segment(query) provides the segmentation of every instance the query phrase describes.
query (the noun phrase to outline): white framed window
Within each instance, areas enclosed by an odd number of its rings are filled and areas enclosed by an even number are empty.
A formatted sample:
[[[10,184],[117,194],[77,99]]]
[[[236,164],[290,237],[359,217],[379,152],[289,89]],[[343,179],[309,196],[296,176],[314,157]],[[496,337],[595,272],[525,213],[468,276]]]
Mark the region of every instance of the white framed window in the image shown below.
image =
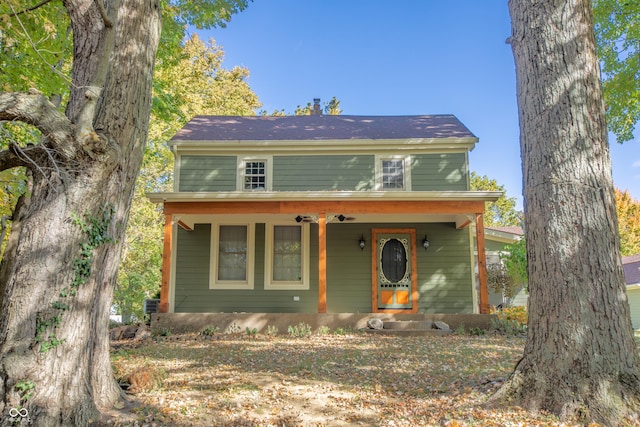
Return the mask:
[[[266,158],[240,157],[238,163],[238,191],[266,191],[271,189],[270,159]]]
[[[254,289],[254,254],[255,224],[251,223],[234,224],[229,222],[224,224],[212,224],[211,243],[212,265],[210,276],[210,289]]]
[[[270,223],[266,225],[265,240],[265,290],[302,290],[309,289],[309,224],[290,224]]]
[[[388,191],[409,190],[410,188],[410,175],[409,170],[410,160],[410,156],[389,156],[387,157],[377,156],[376,163],[376,190]]]

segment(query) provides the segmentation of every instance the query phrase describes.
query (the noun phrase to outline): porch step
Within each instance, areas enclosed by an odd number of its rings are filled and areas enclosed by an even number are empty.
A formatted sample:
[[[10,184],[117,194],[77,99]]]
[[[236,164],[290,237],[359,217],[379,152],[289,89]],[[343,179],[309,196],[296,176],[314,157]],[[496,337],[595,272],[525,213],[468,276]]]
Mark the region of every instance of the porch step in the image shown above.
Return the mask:
[[[420,330],[430,330],[434,328],[432,321],[427,320],[425,321],[383,321],[383,329],[398,330],[405,330],[409,329]]]
[[[437,327],[435,322],[429,320],[419,321],[410,320],[408,321],[383,321],[383,329],[365,329],[366,332],[384,335],[409,336],[441,336],[450,334],[452,332],[447,325],[441,322],[437,322],[438,326]]]

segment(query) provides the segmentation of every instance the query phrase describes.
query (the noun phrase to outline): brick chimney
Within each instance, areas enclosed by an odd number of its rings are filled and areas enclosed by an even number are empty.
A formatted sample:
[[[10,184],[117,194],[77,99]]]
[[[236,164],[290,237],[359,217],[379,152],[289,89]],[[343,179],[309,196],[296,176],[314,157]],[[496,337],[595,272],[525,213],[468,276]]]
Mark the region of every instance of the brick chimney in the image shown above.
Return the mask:
[[[313,101],[313,108],[311,112],[312,115],[321,115],[322,113],[321,107],[320,104],[320,98],[314,98]]]

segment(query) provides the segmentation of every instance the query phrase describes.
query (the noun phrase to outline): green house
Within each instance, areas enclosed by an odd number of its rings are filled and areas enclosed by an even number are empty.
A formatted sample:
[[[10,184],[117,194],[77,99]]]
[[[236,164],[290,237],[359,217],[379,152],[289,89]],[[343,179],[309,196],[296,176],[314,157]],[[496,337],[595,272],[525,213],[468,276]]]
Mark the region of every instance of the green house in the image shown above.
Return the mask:
[[[175,156],[175,192],[148,194],[151,201],[163,204],[165,218],[163,272],[160,312],[185,313],[489,313],[485,263],[483,215],[485,203],[501,196],[500,192],[470,191],[468,154],[479,140],[453,115],[397,116],[314,116],[258,117],[196,116],[169,141]]]

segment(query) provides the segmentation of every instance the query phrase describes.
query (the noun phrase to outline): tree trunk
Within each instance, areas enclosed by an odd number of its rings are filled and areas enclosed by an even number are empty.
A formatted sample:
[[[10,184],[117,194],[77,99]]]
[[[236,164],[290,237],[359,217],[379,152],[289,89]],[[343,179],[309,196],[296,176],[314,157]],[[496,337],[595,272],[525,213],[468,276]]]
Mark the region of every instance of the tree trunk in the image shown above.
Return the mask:
[[[110,307],[134,183],[140,167],[146,138],[151,100],[151,81],[160,28],[160,12],[157,0],[100,1],[88,0],[64,1],[72,20],[74,39],[73,85],[67,110],[68,123],[42,100],[40,109],[25,113],[25,102],[39,100],[40,95],[33,93],[0,97],[0,119],[11,117],[29,122],[44,132],[43,141],[18,159],[10,153],[0,159],[4,165],[23,161],[32,176],[30,196],[17,208],[10,237],[0,268],[0,281],[4,288],[0,328],[0,425],[11,425],[10,408],[25,408],[35,426],[88,425],[100,417],[100,410],[116,403],[123,396],[110,370],[108,328]],[[104,3],[105,11],[97,8]]]
[[[640,408],[640,376],[638,354],[634,341],[621,263],[614,194],[599,72],[589,0],[545,0],[536,2],[509,0],[513,34],[510,40],[515,57],[524,183],[526,236],[529,284],[529,331],[523,356],[508,381],[489,402],[519,405],[532,411],[547,410],[566,420],[617,425]]]

